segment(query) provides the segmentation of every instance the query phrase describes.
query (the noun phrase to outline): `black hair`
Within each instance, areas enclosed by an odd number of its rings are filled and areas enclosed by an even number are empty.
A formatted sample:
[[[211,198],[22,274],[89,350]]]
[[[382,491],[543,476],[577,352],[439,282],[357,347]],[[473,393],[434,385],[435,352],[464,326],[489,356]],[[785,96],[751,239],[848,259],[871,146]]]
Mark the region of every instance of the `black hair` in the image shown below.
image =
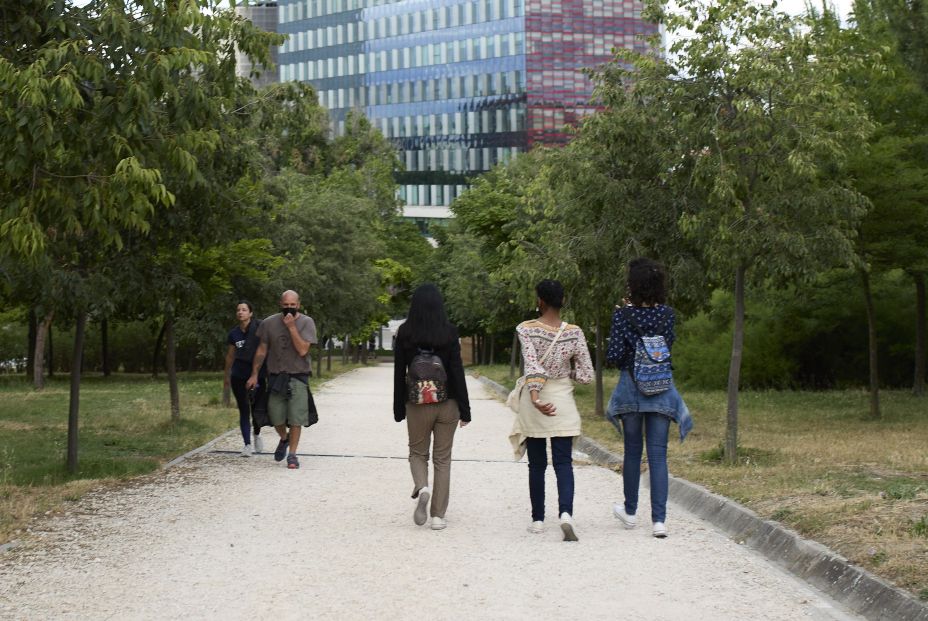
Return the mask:
[[[540,281],[536,286],[535,290],[538,297],[548,306],[558,309],[562,308],[564,299],[564,290],[562,285],[559,281],[548,279]]]
[[[435,284],[427,283],[418,287],[413,293],[407,318],[397,331],[397,340],[403,340],[418,346],[429,347],[436,347],[446,344],[455,338],[456,330],[447,317],[441,292]]]
[[[650,259],[641,257],[630,261],[628,267],[627,292],[631,303],[636,306],[660,304],[664,304],[666,300],[666,274],[663,265]]]
[[[254,311],[252,304],[247,300],[243,299],[241,299],[236,303],[236,308],[240,305],[244,304],[248,307],[249,311],[253,313]]]

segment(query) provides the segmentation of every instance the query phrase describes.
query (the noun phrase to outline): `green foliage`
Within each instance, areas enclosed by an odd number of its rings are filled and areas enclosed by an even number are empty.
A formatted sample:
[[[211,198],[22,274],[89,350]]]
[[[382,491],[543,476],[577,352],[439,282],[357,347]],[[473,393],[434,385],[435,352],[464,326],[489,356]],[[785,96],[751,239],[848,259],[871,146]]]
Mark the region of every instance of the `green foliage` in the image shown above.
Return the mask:
[[[742,377],[744,387],[756,389],[810,388],[814,390],[864,385],[867,379],[867,344],[863,300],[858,292],[859,284],[854,274],[846,270],[837,270],[822,275],[811,283],[785,289],[759,288],[747,296],[747,317]],[[683,320],[677,331],[678,339],[674,346],[675,379],[689,389],[722,389],[727,379],[732,317],[732,293],[717,289],[713,294],[708,309]],[[913,354],[914,330],[910,317],[914,293],[905,274],[898,270],[876,276],[873,284],[881,343],[879,351],[883,385],[901,387],[911,382],[911,362]]]

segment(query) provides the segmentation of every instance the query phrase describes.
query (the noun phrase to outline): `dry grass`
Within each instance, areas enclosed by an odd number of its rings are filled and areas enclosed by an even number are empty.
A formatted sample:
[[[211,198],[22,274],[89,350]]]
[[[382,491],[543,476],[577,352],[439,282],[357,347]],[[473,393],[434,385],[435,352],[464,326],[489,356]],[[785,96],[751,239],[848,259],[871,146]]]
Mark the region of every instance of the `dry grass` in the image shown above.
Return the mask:
[[[670,472],[745,504],[765,518],[774,519],[826,545],[860,565],[928,600],[928,401],[899,390],[882,392],[883,420],[867,420],[868,403],[865,391],[794,392],[748,391],[741,395],[740,431],[741,463],[732,467],[720,461],[720,445],[725,433],[725,396],[722,391],[682,391],[694,417],[696,428],[682,445],[672,440],[669,450]],[[584,417],[584,434],[621,453],[623,442],[609,423],[594,415],[593,388],[582,386],[576,390],[578,405]],[[479,367],[478,371],[502,383],[508,383],[508,367]],[[606,398],[617,380],[614,372],[606,380]]]

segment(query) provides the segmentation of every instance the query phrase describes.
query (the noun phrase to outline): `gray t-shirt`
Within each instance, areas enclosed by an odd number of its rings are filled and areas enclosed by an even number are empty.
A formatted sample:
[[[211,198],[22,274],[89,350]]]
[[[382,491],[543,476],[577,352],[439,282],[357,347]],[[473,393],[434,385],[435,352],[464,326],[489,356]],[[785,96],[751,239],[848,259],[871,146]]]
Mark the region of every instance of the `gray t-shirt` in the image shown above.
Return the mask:
[[[283,322],[282,314],[278,313],[266,318],[258,328],[257,333],[260,342],[267,345],[267,366],[269,374],[277,374],[283,372],[294,374],[309,374],[311,369],[310,355],[303,357],[299,356],[295,348],[288,328]],[[311,344],[317,344],[315,321],[310,317],[299,313],[296,317],[296,327],[299,334],[304,340]]]

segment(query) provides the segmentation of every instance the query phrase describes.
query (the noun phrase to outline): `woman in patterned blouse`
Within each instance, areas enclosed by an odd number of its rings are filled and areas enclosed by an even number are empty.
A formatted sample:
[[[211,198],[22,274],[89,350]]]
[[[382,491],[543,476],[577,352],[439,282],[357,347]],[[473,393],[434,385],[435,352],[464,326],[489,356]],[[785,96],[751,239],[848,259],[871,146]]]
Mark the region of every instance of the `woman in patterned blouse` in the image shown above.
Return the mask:
[[[581,433],[580,416],[573,398],[573,380],[584,385],[592,381],[593,369],[584,333],[579,327],[562,321],[560,313],[564,298],[563,286],[555,280],[544,280],[536,286],[540,318],[521,323],[516,329],[520,341],[525,367],[525,380],[511,437],[517,459],[528,451],[529,487],[532,510],[532,522],[528,529],[531,533],[541,533],[544,529],[545,472],[547,467],[547,439],[550,438],[553,465],[557,481],[559,514],[565,541],[577,541],[572,520],[574,487],[572,463],[572,440]]]

